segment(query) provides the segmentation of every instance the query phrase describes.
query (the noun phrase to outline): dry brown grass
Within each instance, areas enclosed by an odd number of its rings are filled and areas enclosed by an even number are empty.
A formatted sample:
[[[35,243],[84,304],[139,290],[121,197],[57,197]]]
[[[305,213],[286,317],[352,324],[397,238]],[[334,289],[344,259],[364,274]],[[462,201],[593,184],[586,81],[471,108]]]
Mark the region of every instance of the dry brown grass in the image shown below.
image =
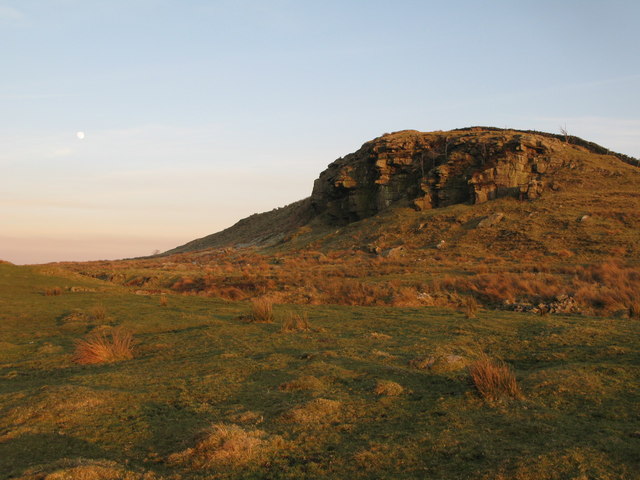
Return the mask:
[[[298,378],[282,384],[278,387],[282,391],[298,391],[302,390],[313,391],[317,391],[325,389],[326,387],[323,381],[314,376],[306,375],[308,376],[302,376]]]
[[[102,304],[98,304],[96,305],[95,305],[89,309],[89,314],[91,318],[95,321],[103,321],[106,319],[107,313],[106,307]]]
[[[314,424],[325,423],[337,420],[340,414],[340,410],[342,405],[339,401],[322,398],[317,398],[306,403],[306,404],[296,407],[285,414],[283,418],[287,421],[303,424]]]
[[[159,298],[159,302],[160,306],[164,307],[168,306],[168,298],[166,295],[162,294]]]
[[[468,319],[472,319],[476,318],[479,309],[479,305],[475,298],[471,296],[466,297],[463,304],[465,317]]]
[[[44,291],[44,295],[47,296],[57,296],[62,295],[63,291],[61,287],[53,287],[51,288],[46,288]]]
[[[215,424],[202,434],[194,447],[172,455],[167,458],[169,463],[189,466],[194,469],[207,469],[222,465],[240,466],[259,461],[264,461],[275,452],[283,447],[284,443],[280,436],[269,437],[263,430],[246,430],[236,424]]]
[[[48,465],[31,468],[15,480],[160,480],[162,478],[151,472],[137,472],[130,470],[115,462],[107,460],[98,460],[78,458],[72,459],[62,459]]]
[[[254,411],[244,411],[233,415],[228,418],[235,423],[252,424],[258,424],[264,422],[264,417],[261,413]]]
[[[133,357],[133,335],[129,332],[121,328],[114,328],[108,334],[104,330],[88,335],[85,339],[77,341],[74,357],[74,361],[79,364],[91,364],[108,363],[132,359]]]
[[[274,321],[273,304],[271,300],[267,298],[260,298],[252,301],[251,312],[249,318],[250,322],[261,323],[271,323]]]
[[[392,338],[391,336],[383,333],[377,332],[374,331],[369,334],[369,336],[371,339],[380,340],[388,340]]]
[[[305,313],[298,314],[298,313],[291,312],[285,316],[282,322],[281,332],[286,333],[292,332],[307,331],[311,329],[308,319],[307,314]]]
[[[469,366],[469,372],[474,385],[482,397],[490,401],[496,401],[506,397],[517,398],[521,398],[522,395],[514,374],[511,368],[503,362],[497,362],[482,354],[478,359]]]
[[[404,392],[404,388],[399,384],[395,382],[386,380],[378,380],[374,389],[374,393],[381,396],[396,396],[400,395]]]

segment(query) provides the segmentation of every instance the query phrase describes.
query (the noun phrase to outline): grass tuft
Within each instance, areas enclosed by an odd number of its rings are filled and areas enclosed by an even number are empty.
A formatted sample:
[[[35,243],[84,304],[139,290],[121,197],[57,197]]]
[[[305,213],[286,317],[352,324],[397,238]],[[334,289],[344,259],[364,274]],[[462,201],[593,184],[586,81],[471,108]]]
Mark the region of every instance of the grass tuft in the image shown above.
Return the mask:
[[[106,307],[102,304],[99,304],[95,305],[89,309],[89,316],[95,321],[103,321],[106,319],[107,313]]]
[[[334,421],[338,418],[342,405],[340,401],[333,400],[322,398],[317,398],[306,403],[291,410],[284,415],[285,420],[301,424],[316,424]]]
[[[302,376],[296,379],[283,383],[279,386],[279,390],[284,391],[301,391],[305,390],[310,391],[316,391],[323,390],[325,386],[324,382],[316,377],[314,376],[309,375],[305,376]]]
[[[92,364],[108,363],[132,359],[133,357],[133,336],[130,332],[126,331],[121,328],[114,328],[108,334],[103,331],[91,334],[86,338],[77,342],[74,357],[76,363],[85,365]]]
[[[286,316],[285,316],[282,322],[281,332],[286,333],[304,331],[310,331],[310,326],[307,315],[306,313],[299,314],[297,313],[291,312]]]
[[[374,393],[381,396],[396,396],[400,395],[404,392],[404,388],[399,384],[395,382],[386,380],[378,380],[374,389]]]
[[[465,317],[468,319],[472,319],[476,318],[478,313],[479,307],[477,300],[474,297],[470,296],[466,297],[463,304]]]
[[[487,355],[483,355],[469,366],[469,372],[474,385],[482,397],[490,401],[496,401],[506,397],[521,398],[522,396],[514,374],[510,366],[502,362],[497,362],[491,359]]]
[[[254,323],[273,323],[274,319],[273,304],[271,300],[267,298],[260,298],[252,301],[252,308],[250,313],[249,320]]]
[[[163,295],[160,295],[159,300],[160,306],[164,307],[168,306],[168,298],[165,294],[161,294]]]
[[[196,469],[207,469],[222,465],[242,466],[260,460],[264,460],[272,453],[281,447],[283,442],[280,436],[269,438],[263,430],[246,430],[236,424],[215,424],[203,434],[194,447],[172,455],[168,459],[169,463],[186,465]]]

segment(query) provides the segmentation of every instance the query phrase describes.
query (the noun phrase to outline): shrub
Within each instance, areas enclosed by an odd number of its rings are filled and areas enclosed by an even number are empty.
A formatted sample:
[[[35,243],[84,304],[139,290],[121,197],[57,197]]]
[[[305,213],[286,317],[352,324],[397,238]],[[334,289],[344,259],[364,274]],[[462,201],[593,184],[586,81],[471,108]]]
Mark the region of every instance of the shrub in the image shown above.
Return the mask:
[[[266,298],[260,298],[252,301],[252,308],[250,316],[250,321],[258,323],[271,323],[274,321],[273,306],[272,301]]]
[[[74,361],[79,364],[91,364],[108,363],[132,359],[133,357],[133,335],[121,328],[114,328],[108,334],[104,331],[93,333],[84,339],[77,341]]]
[[[511,368],[503,362],[495,362],[485,355],[483,355],[470,365],[469,372],[474,385],[482,397],[490,401],[496,401],[504,397],[521,398],[521,393],[514,374]]]
[[[310,325],[306,313],[300,314],[290,312],[283,320],[281,330],[283,332],[289,332],[306,331],[310,330]]]
[[[63,291],[61,287],[53,287],[51,288],[46,288],[44,291],[44,295],[47,296],[57,296],[61,295]]]

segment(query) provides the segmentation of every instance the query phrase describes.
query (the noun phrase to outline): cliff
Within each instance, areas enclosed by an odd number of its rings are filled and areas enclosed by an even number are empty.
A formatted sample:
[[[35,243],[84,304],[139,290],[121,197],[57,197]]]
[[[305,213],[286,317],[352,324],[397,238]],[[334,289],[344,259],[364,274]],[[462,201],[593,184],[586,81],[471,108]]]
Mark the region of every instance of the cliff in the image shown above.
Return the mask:
[[[403,131],[385,135],[366,143],[357,151],[333,162],[316,180],[311,198],[312,207],[317,214],[326,214],[332,223],[345,224],[371,216],[393,205],[410,205],[419,210],[426,210],[460,203],[477,204],[508,196],[524,200],[538,198],[548,189],[558,188],[553,179],[560,170],[577,168],[582,154],[591,152],[594,148],[582,140],[582,145],[570,143],[574,137],[566,138],[540,133],[475,127],[456,131],[423,133],[416,131]]]

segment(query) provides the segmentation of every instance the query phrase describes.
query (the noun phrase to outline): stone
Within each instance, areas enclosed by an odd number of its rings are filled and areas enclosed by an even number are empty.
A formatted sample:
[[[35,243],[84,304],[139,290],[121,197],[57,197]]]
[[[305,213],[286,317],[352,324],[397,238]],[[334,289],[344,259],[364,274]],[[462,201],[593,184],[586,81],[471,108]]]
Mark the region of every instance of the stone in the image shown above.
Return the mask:
[[[402,246],[398,246],[400,247],[396,247],[384,250],[381,252],[381,256],[385,257],[386,258],[399,258],[403,256],[405,252],[405,248]]]
[[[497,212],[483,218],[478,224],[478,228],[484,228],[492,226],[498,223],[504,218],[504,214],[499,212]]]

